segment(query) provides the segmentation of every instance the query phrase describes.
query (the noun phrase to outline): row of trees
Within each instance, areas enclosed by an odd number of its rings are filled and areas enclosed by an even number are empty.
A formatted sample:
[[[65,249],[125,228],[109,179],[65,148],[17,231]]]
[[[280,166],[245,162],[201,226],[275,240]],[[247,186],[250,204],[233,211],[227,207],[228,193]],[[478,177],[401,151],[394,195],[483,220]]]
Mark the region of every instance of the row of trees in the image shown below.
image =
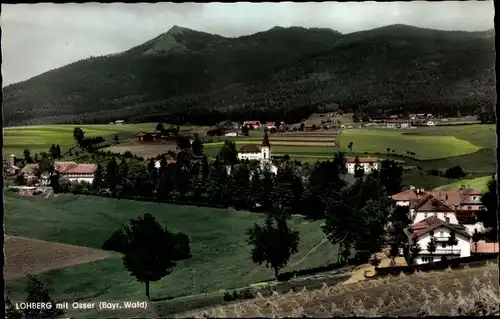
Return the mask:
[[[113,157],[98,165],[93,184],[87,187],[88,191],[96,193],[106,192],[111,196],[121,198],[138,198],[155,201],[170,201],[211,205],[226,207],[231,206],[238,209],[267,211],[272,203],[282,198],[290,199],[287,204],[295,208],[296,213],[315,218],[323,218],[322,209],[309,209],[320,205],[318,199],[328,188],[340,189],[346,185],[342,177],[345,172],[345,161],[342,154],[336,154],[333,160],[312,165],[305,165],[285,159],[280,165],[277,176],[266,170],[260,170],[257,162],[238,162],[235,144],[227,141],[217,155],[215,163],[209,164],[207,158],[202,155],[202,144],[195,139],[191,146],[188,140],[184,142],[187,147],[178,153],[176,162],[169,162],[163,157],[160,162],[160,167],[156,169],[154,160],[150,160],[146,165],[124,159],[118,161]],[[380,179],[389,194],[398,193],[402,188],[402,168],[394,162],[388,160],[381,162]],[[358,178],[363,175],[361,167],[355,170]]]

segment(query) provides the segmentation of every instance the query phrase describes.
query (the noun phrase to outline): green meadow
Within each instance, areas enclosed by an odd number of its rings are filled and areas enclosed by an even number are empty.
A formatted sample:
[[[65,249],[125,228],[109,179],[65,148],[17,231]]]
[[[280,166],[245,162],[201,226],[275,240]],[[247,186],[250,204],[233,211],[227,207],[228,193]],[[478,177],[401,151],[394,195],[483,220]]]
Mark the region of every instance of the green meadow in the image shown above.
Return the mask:
[[[47,152],[52,144],[59,144],[63,152],[75,144],[73,137],[73,131],[75,127],[80,127],[88,137],[99,136],[112,139],[117,134],[121,140],[130,138],[139,131],[153,131],[157,125],[153,123],[144,123],[142,124],[106,125],[53,125],[33,126],[5,128],[3,133],[4,135],[4,157],[13,154],[17,156],[22,156],[25,149],[29,149],[32,154],[43,152]]]
[[[483,191],[487,191],[489,181],[491,180],[492,176],[482,176],[484,177],[480,177],[471,179],[463,179],[456,182],[441,186],[440,188],[444,189],[449,188],[459,188],[463,185],[465,185],[468,187],[476,189]]]
[[[90,247],[99,248],[112,232],[130,219],[147,212],[151,213],[172,232],[184,232],[191,238],[192,259],[180,262],[171,275],[165,277],[151,286],[152,298],[164,299],[166,298],[217,292],[226,289],[239,288],[254,283],[273,279],[273,272],[263,266],[258,266],[251,261],[250,248],[246,243],[245,234],[246,229],[256,222],[263,222],[263,215],[244,211],[163,204],[78,195],[62,194],[56,197],[42,198],[22,198],[15,194],[7,192],[5,196],[5,229],[7,234]],[[125,271],[118,256],[94,262],[51,271],[41,274],[40,278],[48,283],[55,299],[71,301],[75,299],[88,300],[132,300],[136,298],[144,298],[144,286],[138,282]],[[299,251],[283,271],[303,269],[324,265],[337,261],[337,248],[324,241],[324,235],[320,229],[320,222],[309,222],[299,217],[294,217],[291,222],[294,228],[300,230],[301,240]],[[7,281],[7,289],[14,298],[22,298],[24,284],[24,280]],[[174,307],[177,299],[167,301]]]
[[[349,152],[348,145],[351,141],[354,144],[352,150],[357,153],[367,153],[372,154],[377,153],[386,154],[389,147],[391,154],[407,155],[407,151],[416,153],[413,157],[423,160],[443,158],[468,154],[478,151],[481,147],[474,144],[467,140],[463,140],[451,135],[416,135],[404,134],[405,132],[400,130],[374,129],[370,130],[362,129],[351,129],[342,131],[340,147],[341,151],[345,152]]]

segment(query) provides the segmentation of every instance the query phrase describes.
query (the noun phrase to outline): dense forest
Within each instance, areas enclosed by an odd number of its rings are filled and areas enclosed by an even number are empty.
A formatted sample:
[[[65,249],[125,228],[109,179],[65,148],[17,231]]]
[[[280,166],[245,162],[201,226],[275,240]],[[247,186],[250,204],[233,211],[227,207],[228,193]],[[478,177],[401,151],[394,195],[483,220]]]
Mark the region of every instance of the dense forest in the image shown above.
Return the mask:
[[[319,110],[326,110],[337,104],[345,111],[360,109],[373,116],[383,113],[426,112],[445,115],[487,113],[494,114],[495,81],[494,64],[494,30],[483,32],[441,31],[401,25],[394,25],[345,35],[329,29],[292,27],[288,28],[275,27],[267,31],[236,38],[228,38],[187,29],[176,26],[156,38],[122,53],[85,59],[4,88],[4,124],[8,126],[31,124],[66,123],[104,123],[118,119],[134,122],[164,121],[181,124],[186,122],[209,125],[227,119],[238,121],[251,119],[268,120],[281,119],[290,122],[296,122]]]

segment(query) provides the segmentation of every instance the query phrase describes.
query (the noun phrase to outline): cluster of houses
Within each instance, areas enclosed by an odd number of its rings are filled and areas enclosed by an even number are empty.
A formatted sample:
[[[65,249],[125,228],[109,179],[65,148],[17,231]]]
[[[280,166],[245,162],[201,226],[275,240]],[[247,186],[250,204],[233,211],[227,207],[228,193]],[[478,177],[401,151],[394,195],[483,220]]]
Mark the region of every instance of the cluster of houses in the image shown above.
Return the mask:
[[[410,244],[416,244],[420,246],[421,250],[415,261],[419,264],[438,261],[444,259],[467,257],[474,253],[499,253],[498,243],[487,243],[483,241],[474,242],[472,238],[475,231],[484,232],[484,225],[478,221],[478,214],[486,211],[481,202],[481,191],[469,188],[464,185],[459,189],[450,189],[446,190],[436,189],[430,191],[413,187],[400,193],[393,195],[392,200],[395,206],[408,207],[407,213],[412,222],[411,226],[405,229]],[[428,251],[427,246],[432,237],[436,240],[437,246],[434,252]],[[451,247],[447,244],[451,233],[455,234],[457,244]]]
[[[4,177],[15,177],[22,175],[26,184],[35,186],[27,186],[20,190],[20,194],[31,195],[35,194],[38,186],[48,186],[50,183],[50,179],[51,173],[47,172],[39,172],[39,164],[35,163],[23,165],[21,160],[16,159],[15,155],[11,154],[9,157],[8,163],[4,163]],[[84,164],[71,161],[54,161],[54,170],[58,172],[60,177],[66,179],[70,182],[81,182],[92,183],[97,169],[97,164]]]
[[[396,115],[392,115],[388,117],[380,117],[371,119],[371,122],[374,123],[385,124],[387,128],[393,128],[402,129],[414,127],[419,126],[435,126],[436,124],[432,114],[409,114],[409,117],[403,117]]]

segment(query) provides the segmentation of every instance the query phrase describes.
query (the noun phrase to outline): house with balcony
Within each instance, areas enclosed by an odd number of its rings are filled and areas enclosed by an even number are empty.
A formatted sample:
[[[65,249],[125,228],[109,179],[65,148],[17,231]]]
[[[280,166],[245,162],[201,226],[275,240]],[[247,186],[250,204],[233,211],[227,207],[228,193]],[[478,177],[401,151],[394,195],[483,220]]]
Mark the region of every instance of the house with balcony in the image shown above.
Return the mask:
[[[484,212],[484,208],[481,202],[481,191],[465,187],[458,189],[436,189],[429,191],[423,189],[419,189],[414,187],[391,196],[394,205],[408,207],[408,214],[414,225],[415,224],[429,217],[434,216],[446,223],[463,225],[470,234],[474,233],[474,229],[481,233],[485,228],[477,219],[478,214]]]
[[[416,263],[420,264],[439,261],[445,259],[469,257],[471,254],[471,236],[463,225],[447,223],[435,216],[431,216],[412,225],[405,230],[409,240],[410,245],[417,244],[420,248],[420,253],[415,259]],[[436,242],[436,248],[433,252],[428,250],[428,245],[433,237]],[[453,232],[457,241],[456,245],[450,246],[448,240]]]

